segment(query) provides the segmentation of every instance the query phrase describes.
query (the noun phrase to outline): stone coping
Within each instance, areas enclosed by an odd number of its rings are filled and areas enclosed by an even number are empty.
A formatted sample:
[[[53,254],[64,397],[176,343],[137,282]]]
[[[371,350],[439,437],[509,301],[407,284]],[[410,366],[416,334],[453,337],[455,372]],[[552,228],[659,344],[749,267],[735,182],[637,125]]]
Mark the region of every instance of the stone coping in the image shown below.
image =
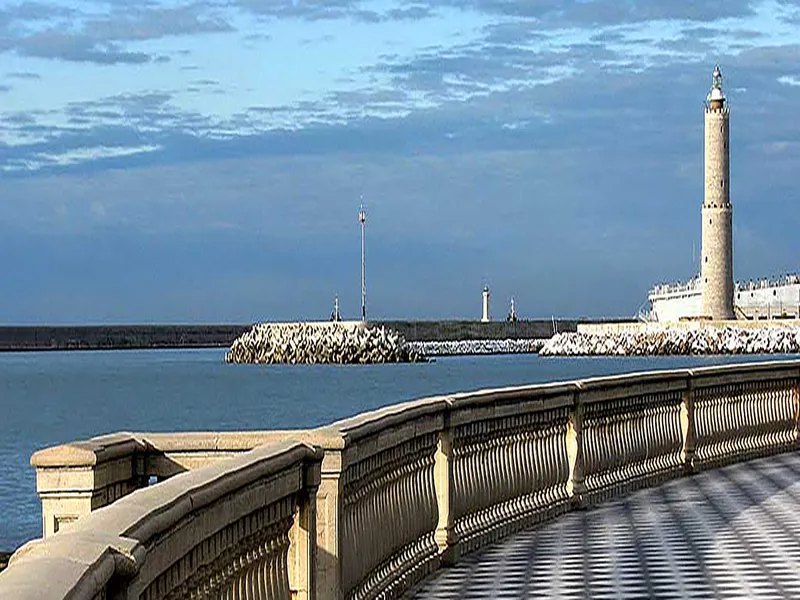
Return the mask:
[[[120,536],[145,541],[167,530],[184,517],[220,498],[257,480],[262,479],[308,460],[322,460],[322,451],[303,443],[282,442],[258,447],[241,455],[217,462],[206,467],[171,477],[157,486],[136,491],[118,500],[108,507],[93,512],[79,521],[87,529],[119,531]]]
[[[84,466],[89,467],[145,450],[145,445],[133,434],[126,432],[121,432],[96,437],[86,441],[79,441],[40,450],[33,454],[30,461],[32,466],[38,468],[71,466],[75,467]]]

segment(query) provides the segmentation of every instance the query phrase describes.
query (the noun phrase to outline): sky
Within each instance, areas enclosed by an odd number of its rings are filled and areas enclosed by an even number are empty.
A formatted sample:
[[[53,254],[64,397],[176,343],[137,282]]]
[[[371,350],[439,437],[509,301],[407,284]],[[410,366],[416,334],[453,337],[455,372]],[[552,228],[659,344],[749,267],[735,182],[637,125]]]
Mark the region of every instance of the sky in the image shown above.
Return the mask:
[[[800,0],[236,0],[38,1],[0,2],[0,265],[0,324],[151,323],[246,323],[267,320],[326,319],[337,294],[344,318],[360,315],[360,198],[366,206],[367,311],[371,319],[479,319],[483,285],[490,285],[494,318],[504,318],[512,295],[520,318],[633,316],[654,284],[691,279],[698,269],[703,188],[703,103],[715,64],[720,63],[731,110],[731,197],[734,208],[734,274],[740,281],[800,271],[798,168],[800,153]]]

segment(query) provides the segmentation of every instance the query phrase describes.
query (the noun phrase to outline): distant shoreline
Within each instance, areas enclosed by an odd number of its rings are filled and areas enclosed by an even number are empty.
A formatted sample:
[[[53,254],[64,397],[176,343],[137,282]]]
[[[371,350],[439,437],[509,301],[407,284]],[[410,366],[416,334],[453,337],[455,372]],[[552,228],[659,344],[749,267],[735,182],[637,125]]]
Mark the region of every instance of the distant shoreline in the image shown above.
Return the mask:
[[[0,352],[155,349],[226,348],[239,336],[250,329],[251,324],[202,324],[198,325],[97,325],[75,326],[0,326]],[[408,342],[549,338],[555,332],[575,332],[579,323],[593,323],[606,321],[597,319],[540,319],[533,320],[479,322],[462,320],[410,321],[390,320],[370,321],[370,326],[386,326],[401,333]]]

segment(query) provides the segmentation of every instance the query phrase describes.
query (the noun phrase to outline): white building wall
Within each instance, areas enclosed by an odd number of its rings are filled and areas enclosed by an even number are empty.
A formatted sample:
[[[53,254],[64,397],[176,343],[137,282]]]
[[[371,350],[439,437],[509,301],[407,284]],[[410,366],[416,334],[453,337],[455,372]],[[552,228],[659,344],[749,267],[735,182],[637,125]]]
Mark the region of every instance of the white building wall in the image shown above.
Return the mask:
[[[734,304],[736,308],[736,318],[742,318],[743,313],[747,318],[756,319],[790,317],[800,318],[800,280],[795,276],[796,283],[774,283],[766,280],[752,283],[743,282],[736,284],[734,294]],[[702,286],[693,283],[685,286],[665,286],[657,287],[649,296],[652,309],[651,318],[660,322],[675,322],[683,319],[700,317],[703,313],[702,294]]]

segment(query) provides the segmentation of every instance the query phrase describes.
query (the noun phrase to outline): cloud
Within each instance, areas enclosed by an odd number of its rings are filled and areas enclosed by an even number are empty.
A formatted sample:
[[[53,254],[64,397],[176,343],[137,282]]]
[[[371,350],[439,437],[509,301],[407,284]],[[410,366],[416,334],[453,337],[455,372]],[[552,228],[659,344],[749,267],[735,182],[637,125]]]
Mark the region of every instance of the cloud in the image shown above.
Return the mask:
[[[360,9],[361,2],[357,0],[273,0],[266,2],[259,0],[238,0],[237,5],[245,10],[261,16],[282,19],[325,20],[346,18],[357,15],[363,17],[366,11]]]
[[[434,12],[431,7],[419,4],[392,9],[386,12],[385,16],[385,20],[391,21],[410,20],[420,20],[429,18],[433,16]]]
[[[218,14],[203,15],[203,4],[196,4],[174,7],[155,7],[146,5],[142,7],[125,6],[111,12],[107,17],[88,20],[82,29],[86,36],[100,43],[111,41],[143,41],[176,36],[229,32],[235,29],[225,18]]]
[[[48,168],[42,157],[56,157],[55,147],[72,156],[81,156],[79,148],[153,148],[147,155],[131,159],[138,165],[154,160],[186,161],[215,155],[232,156],[335,152],[337,148],[359,150],[359,145],[386,152],[406,152],[410,147],[432,152],[471,148],[522,148],[527,137],[548,148],[573,144],[572,128],[583,127],[585,143],[602,144],[615,129],[602,129],[620,115],[641,115],[657,89],[659,103],[668,112],[707,84],[703,76],[704,48],[691,46],[723,30],[698,24],[677,29],[680,36],[660,43],[638,38],[639,28],[632,23],[609,31],[600,29],[582,41],[562,37],[527,18],[484,25],[481,39],[466,44],[428,49],[411,56],[385,56],[376,64],[364,66],[363,72],[374,84],[329,90],[324,97],[279,106],[251,107],[225,119],[182,109],[176,98],[184,90],[144,92],[67,105],[65,126],[44,127],[35,115],[8,123],[13,131],[36,142],[16,145],[8,156],[13,166],[30,165]],[[723,57],[723,64],[733,62],[748,73],[747,81],[731,70],[737,88],[753,87],[752,73],[758,63],[780,65],[778,69],[760,70],[760,77],[771,77],[770,91],[791,87],[779,84],[797,73],[787,65],[798,56],[789,46],[752,48]],[[263,11],[361,11],[362,2],[338,0],[330,3],[300,2],[258,3]],[[199,79],[190,84],[189,92],[214,89],[215,80]],[[104,155],[86,152],[87,164],[97,155],[98,166],[111,164]],[[144,30],[128,38],[164,34],[164,29]],[[633,60],[643,46],[651,51],[646,62]],[[556,3],[543,2],[537,8],[555,11]],[[572,2],[558,4],[566,10],[575,9]],[[188,17],[173,20],[177,23],[195,23]],[[517,3],[496,3],[509,9]],[[418,2],[404,8],[419,8]],[[187,15],[201,14],[198,8]],[[52,168],[64,167],[56,161]]]
[[[48,3],[29,1],[24,1],[16,4],[12,4],[0,9],[0,27],[7,28],[12,24],[18,24],[28,22],[35,22],[50,21],[58,19],[71,18],[77,14],[77,10],[58,5],[52,3]]]
[[[104,65],[119,64],[140,64],[152,61],[159,62],[169,61],[168,57],[130,49],[129,44],[175,36],[183,36],[234,31],[232,25],[218,13],[209,10],[207,5],[199,3],[168,7],[148,3],[138,6],[111,4],[108,12],[103,15],[41,4],[23,3],[0,12],[0,26],[5,32],[0,49],[7,51],[14,50],[26,56],[75,62],[87,62]]]
[[[122,50],[119,44],[107,42],[99,43],[87,36],[79,34],[66,34],[53,31],[49,31],[31,35],[19,40],[16,45],[16,50],[25,55],[39,58],[56,59],[75,62],[90,62],[104,65],[125,63],[130,64],[139,64],[148,62],[152,59],[149,54],[141,52],[134,52]]]
[[[238,0],[237,5],[243,10],[264,18],[281,19],[293,19],[309,21],[336,20],[346,19],[368,23],[423,20],[432,17],[436,11],[436,6],[422,2],[406,4],[381,11],[365,8],[368,3],[363,0],[273,0],[266,2],[259,0]]]
[[[39,74],[31,72],[12,72],[7,74],[7,77],[15,79],[26,80],[39,80],[42,78]]]
[[[613,0],[540,0],[534,2],[530,0],[447,0],[448,4],[456,8],[467,8],[481,12],[509,17],[520,17],[534,19],[545,27],[563,27],[568,26],[587,27],[601,25],[618,25],[628,23],[640,23],[657,20],[700,21],[705,22],[725,18],[747,17],[755,13],[750,0],[728,0],[723,3],[712,0],[696,0],[692,2],[667,2],[660,0],[617,1]]]

